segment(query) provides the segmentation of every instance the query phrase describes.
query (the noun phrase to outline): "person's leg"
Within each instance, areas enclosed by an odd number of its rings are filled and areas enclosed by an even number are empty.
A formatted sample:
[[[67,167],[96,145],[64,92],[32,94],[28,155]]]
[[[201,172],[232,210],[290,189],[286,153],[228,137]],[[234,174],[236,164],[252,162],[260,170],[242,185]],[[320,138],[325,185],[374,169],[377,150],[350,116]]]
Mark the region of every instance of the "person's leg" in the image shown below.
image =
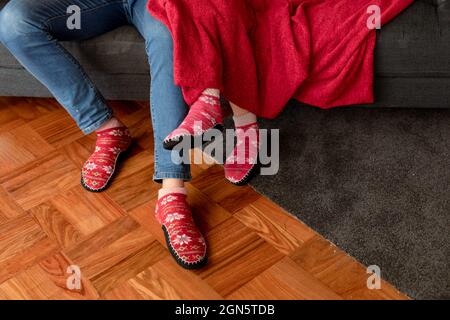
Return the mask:
[[[127,131],[119,121],[113,117],[112,112],[105,102],[103,98],[77,61],[61,45],[59,41],[66,40],[84,40],[101,34],[127,23],[125,11],[121,1],[95,0],[12,0],[0,11],[0,40],[27,70],[43,83],[74,119],[81,130],[87,134],[98,130],[98,137],[96,150],[83,167],[82,178],[83,184],[89,191],[99,191],[105,188],[114,172],[117,156],[128,147],[130,138]],[[67,26],[67,21],[70,15],[66,12],[70,6],[77,6],[80,10],[81,28],[70,30]],[[116,134],[111,140],[104,131],[120,128],[120,136]]]
[[[126,22],[121,2],[102,0],[43,0],[39,1],[31,0],[11,0],[3,9],[0,14],[0,39],[22,65],[42,83],[46,86],[58,101],[70,114],[84,133],[90,133],[101,127],[106,121],[112,117],[112,113],[92,82],[75,59],[62,47],[59,41],[64,40],[81,40],[93,37],[113,29]],[[70,5],[77,5],[81,10],[81,29],[69,30],[67,26],[67,20],[69,16],[66,12]]]
[[[252,112],[247,111],[249,110],[247,110],[242,108],[231,102],[230,101],[230,106],[232,110],[234,118],[235,117],[239,117],[247,114]],[[255,115],[252,113],[254,115],[256,122],[256,115]]]
[[[149,14],[146,8],[147,0],[128,0],[129,18],[131,23],[135,25],[145,40],[147,54],[151,72],[151,90],[150,97],[151,111],[154,133],[154,147],[155,167],[154,180],[162,183],[155,212],[155,216],[163,228],[168,248],[177,262],[185,268],[191,269],[203,266],[207,261],[205,240],[195,224],[187,200],[187,193],[183,182],[191,179],[189,165],[185,164],[175,164],[172,160],[170,151],[163,148],[163,139],[182,122],[188,111],[180,88],[174,84],[173,61],[173,46],[171,34],[164,25]]]
[[[171,35],[169,31],[164,25],[149,14],[146,8],[147,0],[128,0],[130,21],[138,30],[144,39],[151,75],[150,102],[152,120],[154,133],[155,163],[154,181],[161,182],[166,179],[176,179],[187,181],[191,179],[189,165],[185,164],[178,165],[173,162],[171,156],[171,151],[166,150],[162,147],[163,139],[182,122],[187,113],[188,109],[183,97],[180,87],[176,86],[174,82],[173,57],[173,45]]]

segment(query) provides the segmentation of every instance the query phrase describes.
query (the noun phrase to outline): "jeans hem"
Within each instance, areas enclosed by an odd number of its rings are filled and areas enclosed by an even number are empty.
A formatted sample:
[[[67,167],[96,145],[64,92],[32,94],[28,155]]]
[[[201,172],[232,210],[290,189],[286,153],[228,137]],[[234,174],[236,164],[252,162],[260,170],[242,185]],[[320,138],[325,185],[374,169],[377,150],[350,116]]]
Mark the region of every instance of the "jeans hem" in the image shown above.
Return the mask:
[[[107,113],[100,118],[101,119],[97,121],[90,125],[86,127],[80,128],[83,132],[86,135],[91,133],[95,131],[102,126],[102,125],[113,117],[113,115],[112,111],[108,111]]]

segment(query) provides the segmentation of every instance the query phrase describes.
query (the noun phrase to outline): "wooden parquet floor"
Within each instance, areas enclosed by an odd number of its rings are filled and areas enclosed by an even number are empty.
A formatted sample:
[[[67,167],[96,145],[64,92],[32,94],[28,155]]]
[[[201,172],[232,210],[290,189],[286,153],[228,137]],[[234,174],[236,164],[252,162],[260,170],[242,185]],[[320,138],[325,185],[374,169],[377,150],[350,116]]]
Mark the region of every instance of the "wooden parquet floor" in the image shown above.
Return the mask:
[[[380,290],[369,290],[366,285],[367,277],[366,268],[299,221],[249,187],[235,187],[225,181],[221,167],[217,165],[192,166],[194,180],[188,185],[190,202],[200,227],[209,243],[209,265],[197,271],[184,271],[173,260],[166,249],[163,234],[153,215],[158,186],[152,182],[153,162],[152,132],[147,104],[134,102],[110,102],[117,114],[130,128],[136,142],[131,153],[108,190],[100,194],[89,193],[80,186],[80,168],[92,149],[95,136],[83,136],[62,108],[53,99],[0,98],[0,299],[408,299],[385,281]],[[66,280],[72,276],[68,266],[77,266],[82,274],[80,286],[69,290]]]

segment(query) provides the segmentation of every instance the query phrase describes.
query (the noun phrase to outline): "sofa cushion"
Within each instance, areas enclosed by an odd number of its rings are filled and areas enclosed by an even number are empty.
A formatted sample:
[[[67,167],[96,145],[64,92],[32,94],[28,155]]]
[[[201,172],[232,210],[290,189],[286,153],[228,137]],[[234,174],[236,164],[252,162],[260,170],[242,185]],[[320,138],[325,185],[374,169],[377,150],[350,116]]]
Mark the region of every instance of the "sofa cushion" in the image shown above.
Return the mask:
[[[378,76],[385,77],[395,76],[408,77],[450,77],[450,0],[421,0],[416,2],[391,23],[383,27],[378,35],[376,53],[376,72]],[[85,41],[64,43],[65,47],[76,56],[87,71],[111,74],[147,74],[149,70],[142,39],[132,27],[126,26],[113,31],[97,38]],[[9,68],[21,68],[20,64],[0,44],[0,67]],[[0,7],[5,4],[8,0],[0,0]]]
[[[69,50],[80,62],[87,71],[111,74],[149,74],[149,69],[145,52],[145,46],[142,38],[134,28],[129,26],[124,26],[98,37],[86,41],[76,42],[62,42],[63,46]],[[22,67],[18,62],[0,42],[0,68],[16,69]],[[0,9],[9,1],[7,0],[0,0]]]
[[[376,70],[378,75],[385,76],[399,76],[410,77],[414,76],[431,77],[450,76],[450,0],[423,0],[417,1],[391,23],[383,27],[378,35],[376,53]]]
[[[149,70],[144,43],[138,33],[131,27],[125,26],[92,40],[85,41],[77,43],[73,42],[64,42],[63,46],[75,56],[88,73],[92,71],[111,74],[148,74]],[[17,61],[1,43],[0,45],[0,68],[16,69],[22,67]]]
[[[141,37],[133,27],[128,26],[124,26],[98,37],[86,41],[76,42],[62,42],[63,46],[76,57],[81,64],[88,72],[91,71],[113,74],[145,74],[149,73],[149,69],[146,56],[144,43]],[[18,61],[14,58],[4,46],[0,42],[0,68],[9,68],[13,69],[22,68]]]
[[[91,40],[79,42],[64,42],[63,44],[80,62],[87,71],[91,70],[96,72],[112,74],[149,74],[149,69],[144,41],[136,29],[130,26],[124,26]]]
[[[448,0],[418,0],[420,1],[429,3],[437,6],[438,5],[439,5],[447,1]]]

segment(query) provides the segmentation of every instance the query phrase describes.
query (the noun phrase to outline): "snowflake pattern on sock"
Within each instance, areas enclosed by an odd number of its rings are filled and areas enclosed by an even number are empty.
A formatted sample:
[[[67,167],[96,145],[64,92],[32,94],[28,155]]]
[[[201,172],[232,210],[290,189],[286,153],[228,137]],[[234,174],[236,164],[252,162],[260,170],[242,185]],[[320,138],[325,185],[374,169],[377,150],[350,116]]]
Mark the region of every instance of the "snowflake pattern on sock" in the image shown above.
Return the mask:
[[[85,163],[82,169],[82,185],[87,189],[91,191],[97,192],[105,189],[115,172],[117,160],[120,154],[126,150],[127,150],[131,143],[131,137],[127,127],[121,127],[119,128],[115,128],[107,129],[97,133],[97,138],[95,150]]]
[[[172,141],[179,142],[183,137],[190,136],[201,136],[202,134],[218,125],[222,125],[222,112],[219,97],[211,96],[203,93],[191,107],[188,114],[178,128],[171,132],[164,140],[164,146],[171,145]]]
[[[172,193],[162,197],[157,203],[155,213],[156,218],[163,227],[170,252],[179,264],[184,267],[189,269],[197,266],[201,266],[206,260],[206,241],[196,226],[192,216],[192,213],[187,202],[187,195],[180,193]]]
[[[236,128],[235,132],[237,141],[235,147],[230,155],[226,160],[224,166],[225,176],[227,180],[234,184],[241,184],[246,183],[250,176],[254,167],[257,166],[258,162],[259,142],[260,142],[259,135],[259,128],[257,122]]]

